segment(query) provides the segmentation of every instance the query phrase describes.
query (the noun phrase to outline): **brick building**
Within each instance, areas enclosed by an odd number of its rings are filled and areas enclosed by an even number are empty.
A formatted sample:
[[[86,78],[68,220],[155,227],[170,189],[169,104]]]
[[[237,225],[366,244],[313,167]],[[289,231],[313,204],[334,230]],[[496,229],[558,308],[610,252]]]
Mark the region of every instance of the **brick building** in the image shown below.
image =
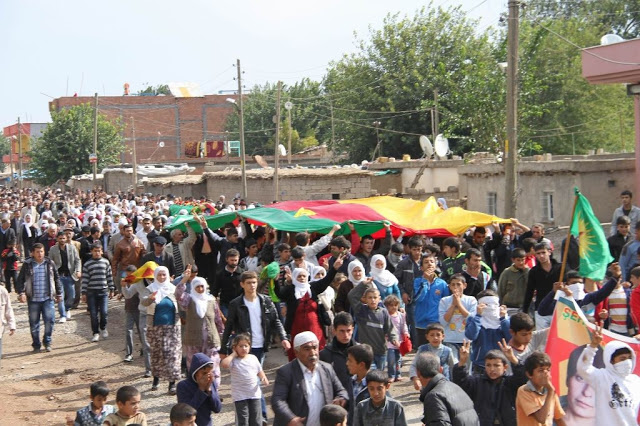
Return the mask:
[[[196,158],[198,141],[225,141],[224,125],[228,115],[236,112],[234,105],[226,101],[227,97],[236,99],[238,95],[207,95],[200,97],[148,96],[110,96],[98,97],[98,111],[113,120],[120,119],[126,126],[123,132],[127,149],[121,155],[121,162],[132,162],[133,128],[135,128],[137,163],[156,162],[170,162],[175,161],[195,163],[208,161],[205,158]],[[94,104],[94,97],[61,97],[50,102],[50,109],[55,111],[85,103]],[[238,135],[230,135],[229,139],[237,139]],[[160,148],[160,142],[165,144]],[[191,152],[191,158],[186,154]]]

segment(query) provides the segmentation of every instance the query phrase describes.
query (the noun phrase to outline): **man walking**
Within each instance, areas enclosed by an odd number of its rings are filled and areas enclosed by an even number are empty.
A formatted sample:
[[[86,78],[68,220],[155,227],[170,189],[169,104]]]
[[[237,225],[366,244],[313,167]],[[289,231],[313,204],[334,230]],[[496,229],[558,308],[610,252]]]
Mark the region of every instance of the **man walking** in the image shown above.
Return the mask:
[[[78,253],[75,247],[67,242],[67,236],[63,231],[59,231],[57,237],[57,244],[50,249],[49,256],[56,266],[64,292],[64,304],[60,309],[61,316],[60,321],[62,323],[71,318],[71,311],[76,295],[75,282],[81,279],[82,269],[80,258]]]

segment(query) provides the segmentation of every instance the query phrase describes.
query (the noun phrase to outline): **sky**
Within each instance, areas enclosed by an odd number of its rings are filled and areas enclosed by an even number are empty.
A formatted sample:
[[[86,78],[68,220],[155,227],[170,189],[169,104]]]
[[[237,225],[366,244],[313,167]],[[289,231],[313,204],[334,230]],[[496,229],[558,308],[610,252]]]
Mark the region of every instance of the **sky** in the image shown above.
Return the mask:
[[[379,29],[388,13],[412,16],[416,10],[431,3],[412,0],[208,0],[90,0],[1,0],[0,5],[0,51],[3,55],[0,70],[0,128],[14,124],[19,116],[22,122],[49,122],[48,102],[54,98],[77,94],[81,96],[120,96],[125,82],[129,83],[132,94],[151,85],[179,82],[196,82],[205,94],[216,94],[220,90],[237,90],[235,62],[240,58],[245,88],[280,80],[290,84],[305,77],[320,81],[329,63],[357,50],[355,33],[366,39],[370,28]],[[433,0],[432,6],[459,6],[478,21],[478,30],[497,25],[500,13],[506,12],[506,0]]]

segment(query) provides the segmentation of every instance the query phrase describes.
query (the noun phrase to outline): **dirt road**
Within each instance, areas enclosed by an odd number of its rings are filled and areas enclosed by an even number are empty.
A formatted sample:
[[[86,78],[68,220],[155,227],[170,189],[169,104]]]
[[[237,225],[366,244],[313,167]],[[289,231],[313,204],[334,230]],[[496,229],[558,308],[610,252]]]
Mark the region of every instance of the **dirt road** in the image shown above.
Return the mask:
[[[5,334],[3,338],[3,356],[0,367],[0,426],[37,425],[64,425],[66,416],[74,416],[76,410],[88,404],[89,384],[95,380],[104,380],[112,390],[109,403],[115,404],[115,390],[122,385],[134,385],[142,392],[142,411],[147,414],[149,425],[165,425],[169,423],[169,410],[176,401],[175,396],[168,395],[166,382],[161,382],[159,391],[151,392],[151,379],[143,378],[144,368],[143,361],[139,354],[139,342],[136,347],[133,363],[124,363],[124,313],[123,302],[112,300],[109,305],[109,338],[96,343],[90,343],[91,333],[88,313],[75,309],[73,319],[64,324],[56,323],[53,334],[52,352],[32,353],[26,305],[17,303],[15,293],[11,297],[17,320],[18,331],[12,336]],[[420,424],[423,409],[416,392],[407,380],[393,384],[391,390],[394,397],[404,404],[409,424]],[[228,373],[223,372],[220,396],[224,399],[222,412],[213,416],[213,425],[234,425],[233,405],[230,393]],[[274,380],[276,369],[288,361],[280,349],[273,349],[268,353],[265,363],[265,370],[270,380]],[[272,385],[264,389],[267,397],[271,396]],[[402,369],[405,379],[409,365],[407,361]],[[269,407],[269,417],[273,421],[273,415]]]

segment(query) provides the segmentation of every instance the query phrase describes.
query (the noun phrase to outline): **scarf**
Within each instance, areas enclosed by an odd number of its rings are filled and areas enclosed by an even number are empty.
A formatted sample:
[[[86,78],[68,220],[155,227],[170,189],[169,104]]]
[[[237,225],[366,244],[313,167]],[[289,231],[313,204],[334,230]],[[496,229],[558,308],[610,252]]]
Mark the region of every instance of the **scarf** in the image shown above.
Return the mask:
[[[31,220],[32,217],[31,214],[26,214],[25,213],[23,226],[24,226],[27,237],[27,238],[31,238],[32,237],[31,228],[32,225]]]
[[[358,260],[352,260],[348,265],[348,276],[349,280],[353,283],[354,287],[364,280],[366,278],[364,273],[365,269],[362,263]],[[353,271],[355,268],[359,268],[362,270],[363,274],[361,279],[360,280],[356,280],[353,276]]]
[[[154,271],[154,279],[153,283],[148,286],[149,293],[157,292],[155,300],[155,303],[158,304],[166,297],[175,293],[175,286],[170,282],[169,277],[169,273],[168,268],[162,266],[158,266]],[[166,278],[164,282],[159,282],[157,279],[158,273],[163,270],[166,274]]]
[[[391,287],[399,282],[397,279],[391,272],[386,269],[386,259],[381,254],[377,254],[372,257],[370,262],[371,270],[371,275],[376,282],[385,287]],[[382,268],[377,268],[375,265],[380,259],[384,264]]]
[[[482,326],[486,329],[496,329],[500,328],[500,311],[499,298],[496,296],[486,296],[478,299],[478,304],[484,303],[486,306],[483,311],[480,322]]]
[[[326,270],[321,266],[313,266],[312,270],[311,271],[310,281],[313,282],[318,281],[326,276]],[[322,273],[322,277],[315,279],[316,275],[320,273]]]
[[[195,277],[191,282],[191,288],[190,295],[191,299],[195,305],[196,313],[200,318],[204,318],[208,307],[209,301],[213,300],[213,296],[208,293],[208,287],[207,283],[205,279],[201,277]],[[196,290],[197,287],[204,287],[204,292],[199,294]]]
[[[312,295],[310,285],[308,279],[304,282],[299,282],[298,279],[299,275],[303,273],[308,275],[307,269],[299,268],[295,268],[292,273],[292,281],[295,287],[294,294],[297,300],[303,297],[307,294]]]

